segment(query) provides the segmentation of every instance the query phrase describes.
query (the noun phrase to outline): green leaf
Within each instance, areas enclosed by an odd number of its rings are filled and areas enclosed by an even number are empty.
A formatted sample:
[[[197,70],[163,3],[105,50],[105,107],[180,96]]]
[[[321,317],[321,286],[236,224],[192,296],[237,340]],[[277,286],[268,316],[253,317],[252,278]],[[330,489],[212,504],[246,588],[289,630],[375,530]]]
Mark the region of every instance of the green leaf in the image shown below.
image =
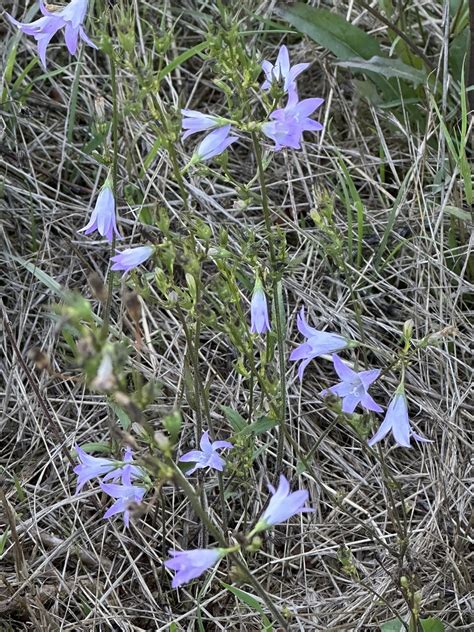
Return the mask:
[[[278,424],[278,420],[267,417],[262,417],[258,419],[258,420],[251,424],[246,426],[243,430],[240,431],[240,434],[245,435],[249,435],[251,434],[256,435],[264,433],[279,425]]]
[[[132,423],[130,418],[128,414],[120,407],[116,403],[110,402],[109,404],[112,410],[117,417],[123,429],[127,430],[131,427]]]
[[[222,409],[227,419],[233,428],[234,432],[241,432],[245,430],[248,426],[246,421],[238,412],[227,406],[221,406]]]
[[[437,618],[430,618],[426,619],[421,619],[420,622],[424,632],[445,632],[445,627],[441,620]]]
[[[207,41],[205,41],[185,51],[174,59],[166,66],[160,72],[158,77],[159,81],[163,80],[166,76],[183,63],[195,55],[203,51],[209,45]]]
[[[277,14],[295,27],[298,31],[307,35],[316,42],[329,50],[339,59],[343,60],[358,57],[366,59],[374,56],[381,55],[381,50],[377,40],[358,27],[352,24],[339,15],[324,9],[316,9],[301,2],[291,6],[282,6],[277,9]]]
[[[426,72],[417,69],[397,59],[380,57],[381,56],[374,56],[369,59],[359,57],[337,62],[337,65],[349,69],[375,73],[383,76],[387,78],[396,77],[400,79],[408,81],[415,85],[424,84],[427,80]]]
[[[89,442],[80,446],[84,452],[89,453],[94,452],[98,452],[110,454],[110,445],[106,443],[102,442]]]
[[[381,632],[406,632],[406,630],[402,623],[399,619],[393,619],[381,625]]]
[[[221,582],[224,587],[237,597],[240,601],[244,603],[257,612],[261,615],[263,624],[262,632],[273,632],[273,628],[271,622],[265,614],[261,604],[259,600],[255,597],[249,593],[240,589],[225,583]]]
[[[472,215],[469,211],[452,206],[446,206],[444,209],[445,212],[459,219],[466,221],[471,221],[472,219]]]
[[[19,263],[31,273],[42,283],[55,294],[60,297],[64,299],[66,295],[65,291],[59,283],[48,274],[39,268],[33,263],[29,262],[22,258],[16,256],[12,256],[12,258]]]

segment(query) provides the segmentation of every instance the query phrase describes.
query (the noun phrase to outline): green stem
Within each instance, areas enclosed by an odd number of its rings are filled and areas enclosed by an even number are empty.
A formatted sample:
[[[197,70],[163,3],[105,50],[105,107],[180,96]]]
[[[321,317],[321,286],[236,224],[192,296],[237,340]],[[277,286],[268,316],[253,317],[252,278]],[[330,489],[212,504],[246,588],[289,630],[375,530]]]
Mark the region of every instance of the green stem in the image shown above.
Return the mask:
[[[280,407],[279,430],[276,465],[276,474],[278,475],[282,465],[284,440],[286,432],[286,386],[285,357],[284,353],[285,347],[285,337],[282,318],[284,311],[282,300],[280,282],[280,276],[278,272],[272,224],[262,158],[261,148],[255,133],[252,133],[252,139],[257,166],[261,193],[262,205],[268,241],[271,267],[272,285],[275,308],[277,341],[280,377]]]
[[[112,115],[112,139],[113,151],[112,174],[112,187],[114,199],[117,207],[118,179],[118,102],[116,71],[116,66],[112,51],[110,58],[110,70],[112,97],[112,104],[113,108]],[[114,273],[110,269],[107,283],[108,287],[108,291],[103,322],[101,334],[103,340],[107,338],[109,330],[110,315],[113,290]],[[116,238],[114,233],[112,240],[111,247],[111,257],[115,254]]]

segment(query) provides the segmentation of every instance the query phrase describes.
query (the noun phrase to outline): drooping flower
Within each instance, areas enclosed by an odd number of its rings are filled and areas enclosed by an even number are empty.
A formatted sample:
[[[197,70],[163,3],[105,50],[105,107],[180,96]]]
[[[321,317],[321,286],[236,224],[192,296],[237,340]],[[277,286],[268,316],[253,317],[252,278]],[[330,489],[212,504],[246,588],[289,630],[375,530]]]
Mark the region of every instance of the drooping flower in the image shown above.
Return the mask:
[[[153,255],[153,248],[150,246],[141,246],[134,248],[129,248],[121,252],[117,252],[115,256],[111,258],[113,265],[111,269],[115,271],[123,271],[125,273],[137,267]]]
[[[237,140],[237,136],[230,135],[231,129],[231,125],[229,124],[215,130],[206,136],[199,145],[192,159],[192,162],[196,162],[208,160],[223,153],[227,147]]]
[[[141,469],[133,464],[133,453],[128,446],[124,453],[123,462],[103,457],[95,457],[85,452],[80,446],[76,445],[75,448],[80,463],[72,469],[78,478],[77,483],[76,493],[79,493],[86,482],[98,477],[103,477],[103,481],[112,479],[117,480],[127,472],[133,478],[140,478],[143,474]]]
[[[421,436],[411,429],[409,420],[407,400],[404,391],[404,387],[402,383],[395,393],[388,407],[384,420],[375,434],[368,442],[370,447],[381,441],[391,430],[397,445],[404,447],[411,447],[410,442],[411,437],[419,442],[432,443],[432,441]]]
[[[274,65],[268,60],[262,61],[262,66],[266,79],[261,86],[263,90],[268,90],[271,86],[273,82],[283,82],[283,88],[285,92],[293,90],[296,90],[296,77],[300,74],[311,64],[303,63],[297,64],[292,67],[290,65],[289,54],[286,45],[281,45],[276,61]]]
[[[25,34],[34,36],[38,44],[38,52],[42,65],[46,70],[46,51],[51,39],[59,30],[64,29],[65,33],[65,41],[69,52],[72,56],[76,54],[79,38],[94,49],[98,47],[89,39],[84,30],[83,25],[88,5],[88,0],[73,0],[65,7],[58,11],[50,12],[46,7],[44,0],[39,0],[39,7],[43,16],[40,18],[30,23],[21,23],[10,15],[6,14],[11,23],[17,27]]]
[[[220,127],[226,124],[226,120],[219,117],[204,114],[196,110],[182,109],[181,112],[184,116],[182,123],[182,127],[185,131],[181,139],[184,140],[193,134],[204,131]]]
[[[258,275],[256,279],[251,302],[251,332],[261,334],[270,331],[270,325],[266,298],[262,283]]]
[[[308,325],[305,318],[304,307],[302,307],[300,313],[297,317],[297,326],[300,333],[308,339],[291,352],[290,361],[301,361],[298,371],[299,380],[302,380],[305,368],[311,360],[321,355],[329,353],[334,353],[343,349],[349,345],[349,341],[345,338],[337,334],[319,331]]]
[[[201,450],[192,450],[179,458],[179,462],[194,462],[196,465],[186,472],[187,475],[191,475],[195,471],[200,468],[204,468],[208,467],[222,472],[225,465],[225,461],[217,452],[218,449],[233,449],[233,444],[227,441],[215,441],[211,443],[209,437],[209,432],[207,431],[203,433],[200,442]]]
[[[280,475],[279,485],[276,491],[272,485],[267,486],[273,495],[268,506],[252,531],[252,535],[280,523],[284,522],[296,514],[315,511],[311,508],[305,507],[308,497],[308,492],[305,490],[300,490],[290,493],[290,488],[289,483],[284,475]]]
[[[172,587],[176,588],[199,576],[204,572],[215,565],[226,552],[221,549],[194,549],[196,550],[182,551],[170,550],[169,554],[173,557],[163,563],[166,567],[177,572],[172,581]]]
[[[342,382],[325,390],[321,394],[323,396],[330,392],[338,396],[342,399],[342,412],[347,413],[353,413],[358,404],[367,409],[376,412],[382,412],[383,408],[377,404],[367,392],[369,387],[380,376],[380,369],[374,369],[365,371],[357,372],[348,367],[335,353],[332,358],[335,370]]]
[[[108,241],[112,242],[114,234],[121,240],[116,224],[115,201],[110,180],[108,177],[98,196],[95,207],[92,213],[88,224],[78,232],[83,232],[87,235],[97,230],[101,236],[105,237]]]
[[[108,509],[104,515],[104,520],[119,513],[123,513],[123,520],[126,527],[129,528],[130,516],[130,512],[134,504],[140,504],[146,492],[146,488],[132,484],[132,466],[124,466],[122,474],[122,484],[100,482],[101,489],[110,496],[116,499],[112,506]]]
[[[324,99],[318,98],[311,98],[298,101],[298,97],[296,91],[290,90],[286,107],[273,111],[270,115],[271,121],[264,123],[261,127],[263,133],[275,142],[274,150],[277,151],[285,147],[300,149],[303,131],[319,131],[323,129],[322,124],[309,118],[310,115],[324,103]]]

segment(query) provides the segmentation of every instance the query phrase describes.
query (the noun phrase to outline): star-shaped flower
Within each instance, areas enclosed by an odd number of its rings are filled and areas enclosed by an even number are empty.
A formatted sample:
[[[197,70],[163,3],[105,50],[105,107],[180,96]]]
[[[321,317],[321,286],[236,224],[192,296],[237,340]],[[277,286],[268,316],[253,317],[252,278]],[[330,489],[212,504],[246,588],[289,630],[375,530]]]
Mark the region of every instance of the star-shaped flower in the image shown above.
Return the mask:
[[[347,413],[353,413],[358,404],[367,409],[376,412],[382,412],[383,408],[376,403],[367,391],[370,386],[380,375],[380,369],[374,369],[365,371],[357,372],[348,367],[335,353],[332,358],[335,370],[342,381],[338,384],[325,390],[320,394],[323,396],[330,392],[338,396],[342,399],[342,412]]]
[[[271,86],[273,82],[283,82],[283,88],[285,92],[296,88],[296,77],[300,74],[311,64],[307,63],[302,63],[290,66],[289,54],[286,45],[281,45],[275,64],[267,60],[262,61],[262,66],[266,79],[261,86],[263,90],[268,90]]]
[[[302,361],[298,369],[298,376],[302,381],[304,371],[309,362],[313,359],[321,355],[342,350],[349,345],[349,341],[345,338],[337,334],[320,331],[308,325],[305,318],[304,308],[302,307],[300,313],[297,317],[297,325],[299,332],[308,339],[291,352],[290,361]]]
[[[226,448],[231,449],[233,448],[233,444],[227,441],[215,441],[211,443],[209,437],[209,431],[206,431],[202,436],[200,442],[201,450],[192,450],[179,458],[179,462],[194,462],[196,465],[186,472],[187,475],[190,475],[200,468],[204,468],[208,467],[220,471],[222,471],[225,465],[225,461],[217,452],[217,450]]]
[[[263,133],[275,142],[274,150],[277,151],[285,147],[300,149],[302,137],[304,131],[319,131],[323,129],[322,124],[309,118],[310,115],[324,103],[324,99],[318,98],[311,98],[298,101],[298,96],[295,90],[289,92],[287,104],[285,108],[277,109],[270,114],[271,121],[264,123],[261,127]]]

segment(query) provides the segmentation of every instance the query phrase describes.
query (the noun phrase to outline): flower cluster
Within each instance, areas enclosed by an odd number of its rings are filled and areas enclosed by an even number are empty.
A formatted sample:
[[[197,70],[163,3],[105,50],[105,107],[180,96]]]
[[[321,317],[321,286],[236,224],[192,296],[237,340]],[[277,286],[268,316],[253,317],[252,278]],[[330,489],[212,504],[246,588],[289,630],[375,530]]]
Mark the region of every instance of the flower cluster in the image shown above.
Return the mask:
[[[293,350],[289,357],[291,361],[300,361],[298,376],[302,381],[304,370],[311,360],[321,355],[332,354],[333,365],[337,374],[342,381],[334,386],[322,391],[321,395],[325,396],[329,393],[336,395],[342,400],[342,412],[352,414],[359,404],[365,409],[378,413],[383,412],[383,408],[376,403],[368,392],[369,387],[380,377],[380,369],[373,369],[357,372],[348,367],[338,356],[336,352],[358,344],[337,334],[320,331],[308,325],[305,316],[303,307],[297,317],[297,327],[300,333],[305,337],[306,341]],[[389,406],[384,420],[378,431],[369,441],[370,447],[382,440],[391,430],[397,444],[404,447],[410,447],[410,436],[417,441],[426,442],[431,442],[410,429],[408,414],[407,402],[404,392],[403,382],[398,388]]]
[[[64,30],[65,40],[68,50],[71,55],[75,55],[77,51],[79,38],[94,49],[98,47],[89,39],[84,30],[83,25],[88,6],[88,0],[72,0],[67,6],[60,10],[54,11],[49,11],[43,0],[39,0],[39,7],[43,17],[40,18],[30,23],[23,23],[18,21],[9,14],[6,14],[11,23],[17,27],[24,33],[28,35],[32,35],[36,40],[38,45],[38,54],[45,71],[47,67],[46,54],[47,48],[53,36],[60,30]]]
[[[286,521],[297,514],[313,512],[313,508],[306,507],[309,493],[305,490],[300,490],[290,493],[290,487],[289,482],[284,475],[280,475],[279,487],[275,490],[272,484],[268,486],[272,496],[266,509],[246,539],[249,540],[258,533]],[[227,554],[239,549],[238,547],[227,549],[223,548],[201,549],[182,551],[170,550],[169,553],[172,557],[164,563],[166,567],[177,572],[172,582],[172,587],[178,587],[201,575],[205,571],[215,566],[219,560]]]
[[[77,483],[76,494],[81,491],[85,483],[96,478],[100,479],[99,483],[101,490],[116,500],[104,515],[105,519],[122,512],[125,526],[129,528],[130,510],[134,503],[140,503],[147,491],[146,487],[139,485],[134,485],[132,481],[145,478],[145,472],[134,463],[133,452],[129,447],[125,449],[122,462],[102,457],[95,457],[88,454],[80,447],[76,445],[75,449],[80,463],[73,470],[77,477]],[[105,482],[111,480],[111,483]],[[121,484],[117,483],[121,480]]]

